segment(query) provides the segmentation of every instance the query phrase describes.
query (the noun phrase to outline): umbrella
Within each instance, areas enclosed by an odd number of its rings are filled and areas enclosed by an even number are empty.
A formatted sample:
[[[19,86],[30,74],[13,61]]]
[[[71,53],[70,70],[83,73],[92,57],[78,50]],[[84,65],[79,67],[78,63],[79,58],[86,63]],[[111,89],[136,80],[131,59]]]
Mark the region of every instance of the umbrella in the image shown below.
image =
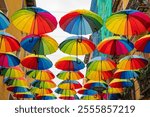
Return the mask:
[[[94,90],[90,89],[82,88],[78,90],[79,95],[80,94],[87,95],[94,95],[98,94],[98,92]]]
[[[103,91],[104,94],[109,93],[110,94],[114,94],[123,93],[123,88],[116,88],[108,87],[108,89]]]
[[[102,26],[102,22],[103,22],[101,18],[101,17],[94,13],[88,10],[82,9],[83,10],[77,9],[79,10],[75,10],[65,15],[60,19],[59,24],[62,29],[67,32],[71,34],[82,35],[90,34],[94,32],[97,32]]]
[[[76,94],[76,91],[74,90],[70,90],[58,88],[54,91],[58,94],[59,94],[67,96],[71,96]]]
[[[135,70],[143,68],[148,64],[148,60],[147,60],[141,56],[135,55],[130,55],[125,57],[120,60],[118,65],[117,66],[119,69],[124,70]]]
[[[116,56],[116,55],[118,56],[123,54],[127,54],[128,53],[134,49],[134,46],[130,41],[123,37],[118,36],[114,36],[112,37],[106,38],[98,44],[97,49],[99,52],[103,52],[102,53]]]
[[[82,86],[78,81],[72,80],[65,80],[61,82],[58,86],[58,88],[70,90],[69,89],[73,90],[71,89],[75,90],[73,89],[78,89],[82,87]]]
[[[9,20],[0,9],[0,30],[6,29],[10,24]]]
[[[35,80],[30,84],[34,87],[47,89],[51,88],[55,88],[56,86],[56,84],[52,81],[43,81],[39,80]]]
[[[94,51],[96,47],[95,46],[92,42],[93,41],[91,41],[84,37],[78,36],[73,36],[71,37],[70,37],[63,41],[59,46],[60,50],[65,53],[72,55],[83,55],[88,54]]]
[[[79,100],[79,97],[77,95],[69,96],[62,95],[58,97],[60,98],[58,99],[69,100]]]
[[[5,76],[6,77],[17,78],[24,77],[24,73],[20,67],[18,66],[14,66],[16,67],[4,68],[1,70],[1,75]]]
[[[28,91],[27,87],[17,86],[9,86],[7,89],[7,90],[15,93],[28,92]]]
[[[42,55],[46,55],[54,53],[58,48],[58,43],[51,37],[47,35],[29,35],[25,37],[21,40],[20,44],[24,49],[25,50],[31,53]]]
[[[97,71],[108,71],[112,70],[116,68],[116,65],[114,61],[109,58],[101,56],[100,57],[96,57],[90,60],[88,64],[87,63],[87,68],[88,70]]]
[[[19,43],[16,39],[16,38],[9,34],[4,32],[0,32],[0,52],[11,52],[16,51],[20,48],[20,44]]]
[[[30,92],[22,92],[20,93],[15,93],[13,96],[17,98],[34,98],[34,95]]]
[[[139,72],[138,71],[126,70],[117,70],[114,74],[113,78],[114,77],[115,78],[124,79],[128,79],[135,78],[139,77]]]
[[[41,100],[53,100],[58,98],[52,93],[50,94],[44,94],[38,95],[37,94],[36,99]]]
[[[83,69],[85,66],[83,62],[79,59],[75,57],[67,56],[68,57],[64,57],[60,59],[55,63],[55,67],[62,70],[71,71],[77,71]]]
[[[0,53],[0,66],[3,67],[12,67],[16,66],[20,64],[20,61],[14,54],[10,53]]]
[[[109,79],[113,77],[113,72],[111,71],[97,71],[87,70],[86,74],[86,78],[90,80],[96,81],[105,80]]]
[[[117,100],[121,98],[121,94],[119,93],[115,94],[109,94],[108,96],[105,94],[103,94],[103,99],[107,99],[108,98],[110,100]]]
[[[42,34],[46,33],[51,32],[57,27],[57,22],[55,17],[47,11],[43,9],[36,7],[27,7],[22,9],[21,9],[17,11],[13,14],[11,20],[12,18],[12,22],[16,28],[20,30],[29,34]]]
[[[130,80],[126,79],[113,79],[109,84],[110,87],[114,88],[118,88],[131,87],[133,86],[133,84]]]
[[[28,55],[30,56],[26,56],[26,57],[22,59],[21,63],[24,67],[36,70],[45,70],[50,68],[51,66],[52,68],[52,63],[46,56],[42,55]]]
[[[102,98],[98,95],[88,95],[84,96],[81,96],[80,100],[100,100]]]
[[[62,80],[70,80],[68,79],[73,80],[78,80],[84,78],[84,75],[79,71],[68,71],[70,72],[66,71],[61,71],[61,72],[57,74],[57,77]]]
[[[146,53],[150,53],[150,34],[145,36],[144,36],[139,39],[135,42],[135,48],[139,51]]]
[[[142,33],[146,32],[146,30],[147,30],[149,26],[150,20],[149,16],[139,11],[135,10],[128,9],[126,10],[120,11],[116,13],[115,13],[106,20],[106,28],[110,31],[116,34],[130,36],[134,35],[138,35]]]
[[[26,73],[29,77],[34,79],[43,81],[47,80],[51,80],[55,78],[54,74],[49,70],[31,70]]]
[[[41,88],[33,87],[29,90],[34,94],[40,95],[47,94],[51,94],[53,91],[51,89],[47,89]]]

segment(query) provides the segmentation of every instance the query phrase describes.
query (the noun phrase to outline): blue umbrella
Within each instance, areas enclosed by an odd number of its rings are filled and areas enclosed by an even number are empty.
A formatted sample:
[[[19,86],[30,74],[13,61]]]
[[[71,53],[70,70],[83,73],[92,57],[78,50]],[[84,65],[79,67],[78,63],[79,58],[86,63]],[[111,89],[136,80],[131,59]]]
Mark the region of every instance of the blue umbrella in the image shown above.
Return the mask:
[[[9,20],[2,12],[1,10],[0,13],[0,30],[6,29],[10,24]]]

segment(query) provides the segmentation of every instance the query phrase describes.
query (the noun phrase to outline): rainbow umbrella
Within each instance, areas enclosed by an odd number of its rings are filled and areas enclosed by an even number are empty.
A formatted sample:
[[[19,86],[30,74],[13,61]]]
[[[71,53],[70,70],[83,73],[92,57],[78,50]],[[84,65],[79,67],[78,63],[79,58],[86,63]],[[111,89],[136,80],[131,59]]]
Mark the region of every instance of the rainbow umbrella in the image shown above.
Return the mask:
[[[9,34],[4,32],[0,32],[0,52],[11,52],[16,51],[20,48],[20,44],[19,43],[16,39],[16,38]]]
[[[9,20],[0,9],[0,30],[6,29],[10,24]]]
[[[41,100],[53,100],[58,98],[52,93],[50,94],[46,94],[38,95],[37,94],[36,99]]]
[[[61,71],[61,72],[57,74],[57,77],[62,80],[70,80],[68,79],[73,80],[78,80],[84,78],[84,75],[79,71]]]
[[[74,90],[70,90],[58,88],[54,91],[58,94],[59,94],[67,96],[71,96],[76,94],[76,91]]]
[[[128,70],[118,70],[114,73],[113,77],[115,78],[124,79],[128,79],[135,78],[139,77],[139,72],[138,71]]]
[[[46,33],[51,32],[57,27],[57,22],[55,17],[47,11],[43,9],[36,7],[27,7],[22,9],[21,9],[17,11],[13,14],[11,20],[12,18],[12,22],[16,28],[26,33],[31,34],[42,34]]]
[[[142,57],[143,56],[134,55],[131,55],[127,56],[123,58],[120,60],[118,65],[117,66],[119,69],[124,70],[136,70],[146,67],[147,63],[148,65],[148,60]]]
[[[59,24],[62,29],[67,32],[71,34],[82,35],[90,34],[94,32],[97,32],[102,26],[102,22],[103,22],[101,18],[101,17],[94,13],[88,10],[83,9],[81,10],[75,10],[65,15],[60,19]]]
[[[111,71],[97,71],[87,70],[86,74],[86,78],[90,80],[97,81],[105,80],[109,79],[113,77],[113,72]]]
[[[68,57],[64,57],[60,59],[55,63],[55,67],[62,70],[71,71],[78,71],[84,68],[85,66],[83,62],[79,59],[75,57],[67,56]]]
[[[110,31],[116,34],[130,36],[134,35],[138,35],[142,33],[146,32],[149,26],[150,20],[149,16],[145,14],[142,12],[135,10],[128,9],[126,10],[120,11],[116,13],[109,17],[106,21],[106,28]]]
[[[108,98],[110,100],[119,100],[117,99],[121,98],[121,94],[119,93],[115,94],[109,94],[108,97],[105,93],[103,96],[103,99],[107,99]]]
[[[80,94],[87,95],[94,95],[98,94],[98,92],[94,90],[90,89],[82,88],[78,90],[79,95]]]
[[[98,95],[84,95],[86,96],[81,96],[80,100],[100,100],[102,98]]]
[[[1,75],[5,76],[6,77],[17,78],[24,77],[25,73],[23,71],[19,66],[14,66],[16,67],[4,68],[1,70]]]
[[[26,73],[29,77],[34,79],[43,81],[47,80],[51,80],[55,78],[54,74],[49,70],[31,70]]]
[[[61,82],[58,86],[58,88],[65,89],[70,90],[68,89],[73,90],[71,89],[75,90],[73,89],[78,89],[82,87],[82,86],[78,81],[72,80],[65,80]]]
[[[47,35],[29,35],[25,37],[21,40],[20,44],[22,48],[23,46],[24,50],[25,50],[31,53],[37,54],[40,55],[46,55],[54,53],[58,48],[58,43],[51,37]]]
[[[7,89],[7,90],[15,93],[28,92],[28,90],[29,92],[28,87],[16,86],[9,86]]]
[[[53,64],[52,63],[46,56],[42,55],[32,55],[34,54],[27,56],[21,60],[21,64],[25,67],[30,69],[39,70],[45,70],[50,68],[50,66],[51,68]]]
[[[133,84],[130,80],[126,79],[113,79],[109,84],[110,87],[114,88],[118,88],[131,87],[133,86]]]
[[[123,88],[116,88],[108,87],[108,89],[103,91],[104,94],[108,93],[106,94],[110,93],[108,94],[114,94],[123,93],[124,89],[123,91]]]
[[[34,98],[34,95],[30,92],[22,92],[20,93],[15,93],[13,96],[17,98]]]
[[[14,54],[10,53],[0,53],[0,66],[3,67],[12,67],[16,66],[20,64],[20,61]]]
[[[129,53],[131,51],[135,48],[134,47],[133,43],[126,39],[126,38],[118,36],[111,36],[113,37],[106,38],[98,44],[97,49],[98,51],[103,53],[106,54],[117,56]]]
[[[145,36],[144,36],[139,39],[135,42],[135,48],[139,51],[146,53],[150,53],[150,34]]]
[[[30,89],[31,93],[39,95],[47,94],[51,94],[53,91],[51,89],[47,89],[41,88],[33,87]]]
[[[87,63],[87,68],[88,70],[97,71],[108,71],[112,70],[116,68],[116,65],[114,61],[109,58],[101,56],[100,57],[96,57],[90,60],[88,64]]]
[[[95,46],[92,42],[93,41],[91,41],[84,37],[78,36],[73,36],[71,37],[70,37],[63,41],[59,46],[60,50],[65,53],[72,55],[83,55],[88,54],[94,51],[96,47]]]
[[[56,86],[56,84],[52,81],[43,81],[39,80],[35,80],[30,84],[34,87],[47,89],[51,88],[55,88]]]
[[[58,99],[69,100],[79,100],[79,97],[77,95],[69,96],[62,95],[58,97],[60,98]]]

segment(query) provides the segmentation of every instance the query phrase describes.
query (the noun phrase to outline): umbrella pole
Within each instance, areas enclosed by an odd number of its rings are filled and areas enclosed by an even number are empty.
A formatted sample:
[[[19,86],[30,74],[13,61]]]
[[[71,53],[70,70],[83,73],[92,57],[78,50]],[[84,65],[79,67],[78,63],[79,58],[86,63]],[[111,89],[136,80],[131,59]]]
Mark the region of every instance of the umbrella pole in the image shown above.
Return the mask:
[[[3,37],[3,36],[2,34],[0,44],[0,48],[1,48]]]

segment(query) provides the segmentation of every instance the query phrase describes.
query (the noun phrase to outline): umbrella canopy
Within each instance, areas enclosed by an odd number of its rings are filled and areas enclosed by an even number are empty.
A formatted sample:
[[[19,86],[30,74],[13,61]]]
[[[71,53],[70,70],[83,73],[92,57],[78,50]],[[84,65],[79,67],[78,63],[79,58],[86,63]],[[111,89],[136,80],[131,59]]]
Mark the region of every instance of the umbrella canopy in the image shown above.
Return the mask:
[[[69,96],[62,95],[58,97],[60,98],[58,99],[69,100],[79,100],[79,97],[77,95]]]
[[[124,89],[123,91],[123,88],[114,88],[108,87],[108,89],[103,91],[104,94],[109,93],[110,94],[114,94],[123,93]]]
[[[0,66],[3,67],[7,67],[5,68],[9,67],[13,67],[16,66],[20,64],[20,61],[14,54],[10,53],[0,53]]]
[[[50,94],[46,94],[38,95],[37,94],[36,99],[41,100],[53,100],[58,98],[52,93]]]
[[[13,14],[11,20],[12,18],[12,22],[16,28],[26,33],[31,34],[42,34],[46,33],[51,32],[57,27],[57,22],[55,17],[47,11],[43,9],[36,7],[27,7],[22,9],[21,9],[17,11]]]
[[[15,93],[13,96],[17,98],[34,98],[34,95],[30,92],[23,92],[21,93]]]
[[[128,56],[127,56],[123,58],[120,60],[118,65],[116,66],[120,69],[123,70],[137,70],[143,68],[148,64],[148,60],[147,60],[141,56],[135,55],[130,55]]]
[[[79,59],[75,57],[67,56],[68,57],[64,57],[60,59],[55,63],[55,67],[62,70],[71,71],[78,71],[84,68],[85,66],[83,62]]]
[[[95,13],[92,12],[88,10],[82,9],[83,10],[77,9],[79,10],[75,10],[65,15],[60,19],[59,24],[62,29],[67,32],[71,34],[82,35],[90,34],[94,32],[97,32],[102,26],[102,22],[103,22],[101,17]]]
[[[28,91],[27,87],[17,86],[9,86],[7,89],[7,90],[15,93],[28,92]]]
[[[114,14],[107,19],[106,24],[107,29],[116,34],[130,36],[134,35],[138,35],[144,32],[146,32],[146,30],[147,30],[149,26],[150,20],[149,16],[145,14],[142,12],[135,10],[128,9],[126,10],[120,11]]]
[[[88,95],[84,96],[81,96],[80,100],[100,100],[102,98],[98,95]]]
[[[150,53],[150,34],[145,36],[144,36],[139,39],[135,42],[135,48],[139,51],[146,53]]]
[[[71,96],[76,94],[76,91],[74,90],[70,90],[58,88],[54,91],[58,94],[59,94],[67,96]]]
[[[112,37],[106,38],[98,44],[97,49],[98,51],[103,53],[106,54],[117,56],[129,53],[131,51],[135,48],[134,47],[133,43],[130,42],[130,41],[123,37],[118,36],[114,36]]]
[[[25,73],[23,71],[19,66],[14,66],[16,67],[4,68],[1,70],[1,75],[6,76],[4,77],[18,78],[24,77]]]
[[[30,69],[39,70],[45,70],[51,68],[53,64],[52,63],[46,56],[42,55],[32,55],[34,54],[27,56],[21,60],[21,64],[25,67]]]
[[[16,51],[20,48],[20,44],[19,43],[16,39],[16,38],[9,34],[4,32],[0,32],[0,52],[11,52]]]
[[[45,81],[35,80],[30,84],[34,87],[47,89],[51,88],[55,88],[56,86],[56,84],[52,81]]]
[[[118,70],[114,73],[113,77],[115,78],[124,79],[128,79],[140,77],[139,76],[140,73],[138,71],[126,70]]]
[[[78,89],[82,87],[82,86],[78,81],[72,80],[65,80],[61,82],[58,86],[58,88],[70,90],[69,89],[73,90],[71,89]]]
[[[58,48],[58,43],[51,37],[47,35],[29,35],[25,37],[21,40],[21,41],[20,43],[22,48],[23,46],[24,50],[28,51],[28,52],[40,55],[46,55],[54,53]]]
[[[51,89],[47,89],[41,88],[33,87],[30,89],[31,93],[39,95],[47,94],[51,94],[53,91]]]
[[[113,72],[111,71],[96,71],[88,70],[86,73],[86,78],[90,80],[97,81],[105,80],[109,79],[113,77]]]
[[[71,37],[70,37],[63,41],[59,46],[60,50],[65,53],[72,55],[83,55],[88,54],[94,51],[96,47],[95,46],[92,42],[93,41],[91,41],[84,37],[78,36],[73,36]]]
[[[29,77],[34,79],[43,81],[47,80],[51,80],[55,78],[54,74],[49,70],[31,70],[26,73]]]
[[[118,88],[131,87],[133,86],[133,84],[130,80],[124,79],[113,79],[109,84],[110,87],[114,88]]]
[[[104,99],[108,100],[109,99],[110,100],[117,100],[121,98],[121,94],[119,93],[117,94],[112,94],[106,95],[108,94],[103,94],[103,99]],[[107,98],[108,98],[108,99],[107,99]]]
[[[112,70],[116,68],[116,65],[114,61],[109,58],[101,56],[102,57],[96,57],[90,60],[88,64],[87,63],[87,68],[88,70],[97,71],[108,71]]]
[[[5,29],[10,25],[10,21],[9,20],[0,9],[0,30],[4,30]]]
[[[89,96],[94,95],[98,94],[98,92],[94,90],[90,89],[82,88],[78,90],[78,93],[84,95],[91,95]]]
[[[80,71],[61,71],[61,72],[57,74],[57,77],[62,80],[70,80],[68,79],[73,80],[79,80],[85,77],[84,76]]]

